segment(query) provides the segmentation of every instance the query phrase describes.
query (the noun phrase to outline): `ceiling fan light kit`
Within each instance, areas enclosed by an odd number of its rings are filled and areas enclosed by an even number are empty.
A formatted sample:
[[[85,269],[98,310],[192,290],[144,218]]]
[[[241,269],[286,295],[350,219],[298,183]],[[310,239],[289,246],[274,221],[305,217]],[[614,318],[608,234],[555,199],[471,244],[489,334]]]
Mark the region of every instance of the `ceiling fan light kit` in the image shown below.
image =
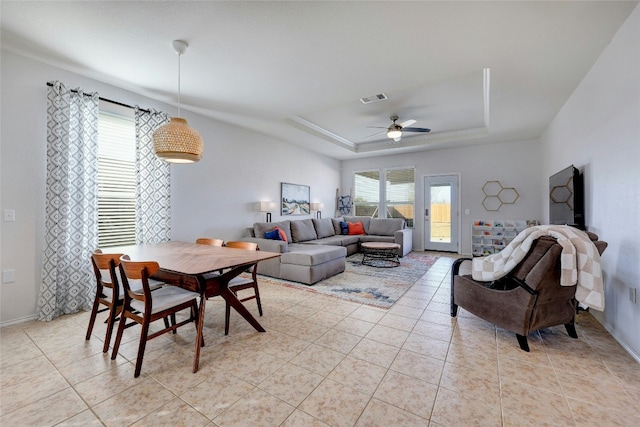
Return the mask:
[[[172,45],[174,50],[178,55],[178,117],[171,117],[170,121],[156,129],[153,134],[154,151],[158,157],[168,162],[175,163],[193,163],[198,161],[202,158],[203,150],[203,141],[201,135],[195,130],[189,126],[186,119],[180,117],[180,57],[186,50],[188,46],[186,42],[179,40],[173,40]]]

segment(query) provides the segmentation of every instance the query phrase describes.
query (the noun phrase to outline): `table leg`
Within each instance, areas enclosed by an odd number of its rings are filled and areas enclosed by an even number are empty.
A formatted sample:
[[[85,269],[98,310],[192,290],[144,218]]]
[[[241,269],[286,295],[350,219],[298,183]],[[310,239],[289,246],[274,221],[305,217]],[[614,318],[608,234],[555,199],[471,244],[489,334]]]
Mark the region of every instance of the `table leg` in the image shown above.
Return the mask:
[[[199,317],[197,327],[197,334],[195,346],[195,352],[193,366],[193,373],[197,372],[199,368],[199,359],[201,346],[203,345],[203,328],[205,316],[205,307],[206,297],[205,293],[206,285],[202,280],[198,279],[200,286],[201,292],[199,312]]]
[[[228,286],[221,286],[220,290],[220,294],[225,300],[228,303],[248,322],[259,332],[266,332],[266,331],[241,302],[237,298],[233,292],[229,290]]]

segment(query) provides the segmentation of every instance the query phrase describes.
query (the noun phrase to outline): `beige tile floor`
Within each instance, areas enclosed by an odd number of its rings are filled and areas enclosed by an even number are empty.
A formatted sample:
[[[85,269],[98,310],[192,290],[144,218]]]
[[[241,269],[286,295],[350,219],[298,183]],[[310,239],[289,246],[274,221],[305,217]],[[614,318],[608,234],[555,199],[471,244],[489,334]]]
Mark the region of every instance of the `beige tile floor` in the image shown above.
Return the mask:
[[[2,426],[287,426],[502,426],[549,425],[640,426],[640,365],[622,349],[588,312],[578,316],[578,341],[568,337],[562,327],[543,330],[530,336],[531,353],[520,351],[514,335],[462,311],[456,319],[449,316],[450,268],[454,258],[443,256],[389,311],[264,282],[261,289],[265,314],[260,320],[268,332],[258,334],[234,312],[229,337],[223,335],[223,306],[216,298],[207,302],[205,336],[207,344],[202,351],[199,373],[191,373],[195,333],[189,324],[176,335],[164,335],[148,343],[141,377],[132,378],[139,329],[127,329],[119,357],[114,361],[101,352],[105,326],[99,322],[90,341],[84,339],[89,313],[63,316],[49,323],[35,321],[1,329],[0,422]],[[255,304],[251,301],[246,304],[255,314]]]

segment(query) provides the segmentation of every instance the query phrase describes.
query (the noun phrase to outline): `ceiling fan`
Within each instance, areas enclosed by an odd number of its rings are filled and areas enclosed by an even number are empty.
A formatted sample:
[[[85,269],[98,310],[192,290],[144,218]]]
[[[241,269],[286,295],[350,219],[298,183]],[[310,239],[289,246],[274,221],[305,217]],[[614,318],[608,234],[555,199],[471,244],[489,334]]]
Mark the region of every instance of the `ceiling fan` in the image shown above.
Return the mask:
[[[389,118],[393,123],[388,127],[369,126],[369,128],[381,128],[387,130],[368,136],[372,137],[386,132],[388,138],[392,139],[396,142],[400,142],[403,132],[411,132],[426,133],[432,130],[427,128],[407,127],[417,122],[416,120],[410,119],[398,124],[396,122],[399,118],[398,116],[394,115]]]

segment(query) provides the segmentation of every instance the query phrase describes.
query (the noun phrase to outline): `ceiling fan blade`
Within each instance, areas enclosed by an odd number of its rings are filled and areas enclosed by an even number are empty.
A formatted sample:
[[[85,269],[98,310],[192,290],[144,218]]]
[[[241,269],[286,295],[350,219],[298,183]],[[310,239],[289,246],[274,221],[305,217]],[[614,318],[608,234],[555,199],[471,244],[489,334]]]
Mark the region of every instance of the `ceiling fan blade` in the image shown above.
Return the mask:
[[[407,127],[403,127],[402,129],[403,133],[404,131],[411,132],[420,132],[424,133],[432,131],[430,130],[432,129],[424,128]]]
[[[375,126],[367,126],[367,128],[377,128],[382,129],[386,129],[389,127]]]
[[[416,120],[410,119],[411,120],[407,120],[399,124],[401,127],[406,128],[404,127],[412,125],[417,122],[416,121]]]

